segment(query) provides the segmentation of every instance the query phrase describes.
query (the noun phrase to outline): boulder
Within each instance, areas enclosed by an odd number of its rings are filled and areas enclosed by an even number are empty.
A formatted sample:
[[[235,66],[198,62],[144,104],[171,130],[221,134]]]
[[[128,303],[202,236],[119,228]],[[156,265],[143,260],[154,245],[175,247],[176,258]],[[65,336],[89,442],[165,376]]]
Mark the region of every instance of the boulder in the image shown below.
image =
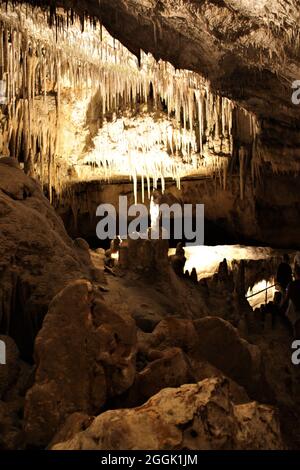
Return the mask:
[[[162,350],[168,347],[176,347],[180,348],[187,353],[192,353],[198,348],[198,336],[192,320],[181,319],[169,317],[159,322],[152,334],[141,336],[141,349],[148,351],[151,349],[158,349]]]
[[[75,412],[83,412],[91,415],[99,412],[107,398],[123,393],[133,384],[135,373],[135,359],[136,337],[135,324],[131,317],[111,311],[105,304],[98,293],[93,291],[92,285],[87,281],[81,280],[72,282],[55,297],[51,303],[42,328],[35,341],[35,356],[37,367],[34,386],[27,392],[25,406],[25,427],[28,443],[37,446],[46,446],[68,416]]]
[[[184,384],[194,382],[194,377],[188,358],[181,349],[175,347],[173,348],[169,348],[163,351],[152,351],[152,361],[147,364],[147,366],[137,373],[134,384],[130,390],[129,396],[126,402],[126,406],[137,406],[143,403],[162,389],[168,387],[177,387]]]
[[[207,317],[194,321],[198,336],[198,351],[200,355],[226,375],[231,378],[244,387],[250,396],[262,400],[272,400],[272,393],[265,379],[264,368],[261,352],[259,347],[249,343],[241,337],[237,329],[233,327],[230,323],[218,317]]]
[[[19,416],[21,408],[20,403],[16,402],[12,403],[8,403],[0,400],[0,450],[13,450],[20,449],[24,447],[24,433],[22,429],[22,424],[21,420]]]
[[[244,450],[250,449],[261,450],[277,450],[284,447],[282,443],[279,440],[280,433],[279,419],[276,412],[272,407],[260,404],[256,402],[246,403],[234,407],[234,414],[238,422],[237,439],[239,443],[239,449]]]
[[[179,388],[168,388],[164,389],[154,396],[144,405],[139,408],[112,410],[99,415],[85,431],[78,433],[68,441],[54,445],[52,450],[189,450],[262,449],[260,448],[282,449],[283,445],[276,414],[271,407],[260,407],[256,402],[236,407],[230,400],[228,381],[223,378],[210,378],[196,384],[183,385]]]
[[[228,322],[218,317],[206,317],[195,320],[179,319],[170,317],[161,321],[150,335],[139,331],[138,340],[139,353],[148,360],[152,351],[163,351],[168,348],[176,347],[181,349],[188,356],[194,377],[199,380],[205,377],[204,373],[209,373],[206,377],[210,377],[212,373],[222,373],[244,388],[251,398],[273,403],[274,395],[265,377],[265,369],[261,352],[258,346],[251,344],[241,337],[239,331]]]
[[[0,160],[0,164],[6,165],[12,167],[20,169],[20,165],[17,159],[16,158],[8,157],[1,157]]]
[[[143,331],[147,333],[151,333],[159,322],[160,322],[163,318],[156,313],[144,307],[140,307],[140,308],[135,309],[132,314],[137,326],[138,327]]]
[[[0,340],[5,344],[5,348],[6,364],[0,364],[0,399],[2,399],[7,391],[11,388],[10,387],[16,383],[20,370],[20,366],[19,353],[18,349],[13,339],[7,336],[0,335]]]
[[[65,422],[57,432],[49,445],[49,448],[53,446],[57,443],[65,441],[70,439],[79,432],[83,431],[89,427],[93,420],[93,417],[83,413],[79,412],[75,412],[68,417]]]
[[[24,174],[22,170],[7,164],[0,164],[0,317],[0,333],[11,336],[15,341],[18,347],[22,358],[31,360],[32,356],[34,339],[42,323],[50,302],[54,296],[72,280],[84,278],[91,279],[90,270],[92,266],[89,259],[89,252],[76,244],[68,237],[61,219],[57,215],[47,199],[43,194],[38,183]]]

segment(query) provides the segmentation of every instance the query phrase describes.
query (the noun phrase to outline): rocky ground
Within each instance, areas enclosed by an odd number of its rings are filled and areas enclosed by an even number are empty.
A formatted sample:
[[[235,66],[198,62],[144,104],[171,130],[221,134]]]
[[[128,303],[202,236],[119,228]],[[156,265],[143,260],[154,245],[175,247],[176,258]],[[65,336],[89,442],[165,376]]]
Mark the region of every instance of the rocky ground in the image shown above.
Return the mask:
[[[299,413],[299,371],[291,364],[290,333],[280,321],[275,324],[253,312],[240,293],[242,288],[241,270],[228,274],[222,265],[216,277],[199,283],[176,275],[168,262],[165,247],[155,246],[154,265],[146,266],[138,251],[126,269],[106,269],[103,250],[91,251],[83,240],[72,241],[37,184],[19,169],[2,159],[0,163],[0,236],[1,264],[0,300],[1,338],[7,343],[7,364],[0,367],[0,448],[5,449],[246,449],[265,449],[300,448],[300,436],[295,424]]]

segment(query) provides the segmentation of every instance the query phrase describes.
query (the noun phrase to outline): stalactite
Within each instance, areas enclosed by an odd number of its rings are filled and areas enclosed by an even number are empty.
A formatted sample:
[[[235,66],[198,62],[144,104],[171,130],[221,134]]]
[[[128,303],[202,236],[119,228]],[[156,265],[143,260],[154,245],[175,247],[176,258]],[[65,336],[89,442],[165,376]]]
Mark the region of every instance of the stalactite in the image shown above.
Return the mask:
[[[246,156],[244,147],[241,147],[239,150],[239,158],[240,178],[240,199],[243,200],[244,198],[245,178],[245,158]]]
[[[201,172],[214,172],[221,175],[233,150],[232,121],[234,105],[230,100],[218,96],[211,92],[209,82],[193,72],[175,69],[171,64],[162,61],[156,62],[152,56],[141,51],[139,60],[109,34],[102,26],[86,18],[76,16],[72,10],[62,14],[52,8],[49,13],[37,8],[28,9],[25,5],[14,6],[7,1],[7,11],[0,14],[0,79],[6,78],[7,119],[2,127],[2,153],[8,148],[12,149],[13,157],[24,160],[25,168],[47,185],[50,198],[53,187],[58,193],[64,184],[62,176],[57,177],[60,155],[59,130],[61,123],[63,92],[68,89],[77,90],[84,93],[86,99],[98,93],[100,97],[98,112],[104,124],[94,140],[95,150],[85,156],[86,169],[81,168],[79,174],[91,172],[91,176],[108,179],[121,171],[132,176],[135,195],[137,194],[137,179],[141,176],[143,199],[145,180],[150,197],[150,177],[155,187],[160,179],[163,190],[167,176],[173,178],[180,188],[180,178],[186,174]],[[141,104],[147,105],[154,122],[158,124],[149,137],[140,139],[135,136],[127,145],[131,158],[122,160],[119,155],[109,155],[101,150],[101,135],[105,135],[111,116],[115,115],[114,121],[118,122],[118,112],[132,110],[133,116]],[[161,102],[166,108],[166,119],[156,118],[162,113]],[[224,172],[222,185],[226,186],[226,173]],[[153,104],[150,99],[150,89],[153,89]],[[156,24],[154,21],[154,32],[157,41]]]

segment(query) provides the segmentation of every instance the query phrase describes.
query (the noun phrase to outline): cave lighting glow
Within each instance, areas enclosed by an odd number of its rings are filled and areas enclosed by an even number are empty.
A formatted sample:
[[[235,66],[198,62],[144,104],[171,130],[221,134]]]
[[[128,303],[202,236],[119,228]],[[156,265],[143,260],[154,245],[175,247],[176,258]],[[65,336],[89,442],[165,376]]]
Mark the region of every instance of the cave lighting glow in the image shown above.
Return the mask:
[[[190,272],[195,267],[197,274],[199,280],[206,277],[210,277],[217,272],[220,263],[225,257],[229,266],[235,260],[244,260],[248,259],[252,260],[267,259],[275,255],[273,249],[266,247],[256,247],[237,245],[227,245],[207,246],[196,246],[184,247],[185,255],[187,259],[185,269]],[[175,254],[175,249],[170,249],[168,254],[172,255]]]
[[[159,180],[163,192],[165,187],[165,178],[170,178],[176,181],[180,189],[180,177],[194,174],[201,175],[211,174],[213,168],[220,168],[228,163],[224,158],[216,157],[204,157],[200,166],[197,151],[197,143],[195,131],[182,128],[160,113],[144,113],[135,117],[130,115],[115,119],[111,122],[105,122],[94,139],[94,149],[85,156],[75,167],[78,174],[82,179],[96,178],[108,180],[128,175],[132,178],[134,185],[135,202],[137,202],[137,179],[140,178],[142,185],[142,202],[144,202],[146,189],[149,200],[152,189],[156,188]],[[86,167],[86,163],[93,166],[93,171]]]
[[[258,293],[260,293],[248,299],[249,304],[250,304],[253,309],[258,308],[262,305],[262,304],[267,303],[273,300],[276,289],[275,287],[271,287],[267,292],[259,292],[261,291],[268,287],[272,286],[274,284],[273,280],[262,280],[254,285],[253,287],[248,289],[246,296],[250,296],[253,294]]]
[[[50,197],[53,187],[58,195],[67,185],[80,180],[109,180],[122,174],[131,177],[136,186],[138,176],[144,182],[152,178],[154,187],[159,178],[164,187],[164,178],[172,178],[180,188],[180,178],[191,173],[216,172],[226,181],[227,162],[233,151],[233,113],[237,108],[235,103],[212,92],[208,81],[196,73],[185,70],[177,70],[169,63],[155,60],[153,56],[142,51],[139,59],[112,37],[99,22],[81,21],[77,16],[69,17],[70,13],[58,10],[56,23],[50,28],[48,10],[7,2],[7,9],[0,13],[0,55],[8,105],[2,131],[4,138],[0,140],[0,152],[6,156],[11,151],[16,158],[22,158],[31,175],[48,184]],[[86,119],[96,95],[98,99],[92,113],[95,120],[100,122],[98,130],[92,137],[92,143],[87,146],[84,138],[89,133]],[[257,126],[253,115],[239,108],[246,115],[250,131],[255,136]],[[66,109],[71,108],[71,100],[74,104],[70,112],[71,117],[79,111],[81,118],[66,119]],[[145,107],[140,116],[138,110]]]

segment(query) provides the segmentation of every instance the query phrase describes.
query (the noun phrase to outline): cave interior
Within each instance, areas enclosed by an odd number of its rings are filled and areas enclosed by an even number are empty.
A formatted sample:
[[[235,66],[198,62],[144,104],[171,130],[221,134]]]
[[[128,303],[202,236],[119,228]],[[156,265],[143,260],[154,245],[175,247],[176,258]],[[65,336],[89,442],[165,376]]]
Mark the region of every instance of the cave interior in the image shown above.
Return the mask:
[[[164,450],[263,450],[300,449],[300,374],[292,354],[292,341],[298,338],[300,243],[300,0],[105,0],[0,1],[0,450],[30,449],[75,450]],[[190,222],[194,229],[199,221],[198,205],[204,205],[202,242],[191,244],[185,229],[185,207],[191,207]],[[99,235],[99,207],[111,206],[115,215],[115,234]],[[160,227],[159,205],[181,208],[176,216],[172,211],[168,230]],[[278,268],[283,263],[291,271],[289,283],[281,284]],[[145,227],[132,225],[141,205],[146,209]],[[125,228],[121,209],[120,198],[127,201]],[[297,301],[291,301],[291,284]],[[141,231],[145,237],[130,236]]]

